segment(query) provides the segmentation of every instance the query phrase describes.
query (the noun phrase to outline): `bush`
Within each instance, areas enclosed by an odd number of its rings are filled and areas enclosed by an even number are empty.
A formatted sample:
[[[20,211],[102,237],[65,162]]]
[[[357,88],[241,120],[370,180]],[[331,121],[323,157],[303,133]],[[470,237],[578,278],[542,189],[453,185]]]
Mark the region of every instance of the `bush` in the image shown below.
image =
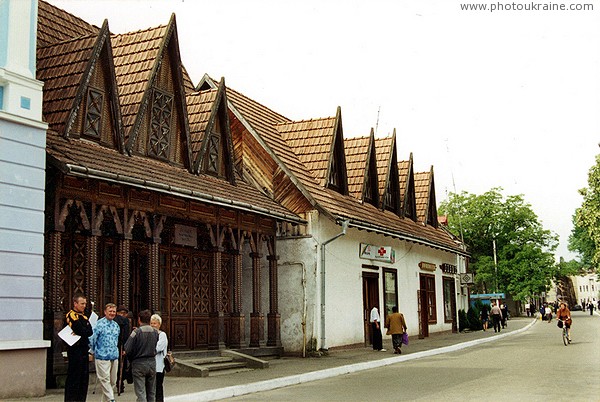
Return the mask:
[[[461,332],[468,328],[469,328],[467,314],[464,309],[460,309],[458,313],[459,319],[459,331],[461,331]]]
[[[468,327],[472,330],[481,330],[482,328],[482,324],[479,316],[479,312],[480,311],[475,308],[470,308],[467,313]]]

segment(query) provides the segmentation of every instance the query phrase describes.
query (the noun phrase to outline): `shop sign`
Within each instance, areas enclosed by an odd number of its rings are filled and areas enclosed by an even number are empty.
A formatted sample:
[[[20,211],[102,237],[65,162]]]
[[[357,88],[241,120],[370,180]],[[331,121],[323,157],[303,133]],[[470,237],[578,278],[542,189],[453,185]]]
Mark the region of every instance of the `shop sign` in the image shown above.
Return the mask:
[[[432,263],[422,261],[419,264],[420,269],[428,271],[435,271],[436,269],[436,265]]]
[[[374,260],[391,263],[395,263],[395,250],[390,246],[382,246],[360,243],[359,258],[371,260]]]

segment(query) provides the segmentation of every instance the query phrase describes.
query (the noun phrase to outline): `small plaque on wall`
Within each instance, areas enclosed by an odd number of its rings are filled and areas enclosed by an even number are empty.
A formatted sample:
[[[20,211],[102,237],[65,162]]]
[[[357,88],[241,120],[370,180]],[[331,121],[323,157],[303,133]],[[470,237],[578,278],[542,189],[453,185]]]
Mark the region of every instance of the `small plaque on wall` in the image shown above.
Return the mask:
[[[175,244],[194,247],[197,247],[197,228],[192,226],[188,226],[179,224],[174,224],[174,240]]]
[[[436,265],[432,263],[422,261],[422,262],[419,263],[419,267],[423,270],[430,271],[435,271],[436,269]]]

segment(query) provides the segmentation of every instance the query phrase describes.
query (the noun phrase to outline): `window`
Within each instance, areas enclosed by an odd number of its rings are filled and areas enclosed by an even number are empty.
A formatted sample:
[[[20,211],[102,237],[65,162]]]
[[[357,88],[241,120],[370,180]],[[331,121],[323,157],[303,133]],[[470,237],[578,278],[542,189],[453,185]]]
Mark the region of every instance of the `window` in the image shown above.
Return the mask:
[[[384,316],[386,316],[392,312],[392,307],[398,306],[397,275],[397,271],[394,269],[389,269],[383,268],[384,290]]]
[[[444,318],[445,322],[452,322],[454,317],[453,307],[454,299],[454,295],[455,283],[453,278],[443,277],[443,284],[444,306]]]
[[[86,110],[83,131],[83,135],[96,138],[100,138],[101,132],[102,111],[104,95],[100,90],[90,87],[88,89],[86,101]]]
[[[3,99],[4,87],[2,86],[0,86],[0,110],[3,110]]]
[[[173,95],[154,89],[152,98],[151,107],[150,125],[148,155],[164,159],[168,159],[170,141]]]

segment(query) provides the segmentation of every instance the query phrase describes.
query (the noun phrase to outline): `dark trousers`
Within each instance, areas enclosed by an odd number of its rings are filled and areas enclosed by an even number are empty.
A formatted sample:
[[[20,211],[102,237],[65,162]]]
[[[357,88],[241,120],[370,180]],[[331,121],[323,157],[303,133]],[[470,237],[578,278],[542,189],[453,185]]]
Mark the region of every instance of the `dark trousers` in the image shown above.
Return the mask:
[[[377,325],[377,324],[373,322],[371,323],[372,329],[372,339],[373,349],[376,350],[380,350],[383,348],[382,341],[382,335],[381,330]]]
[[[494,329],[495,332],[500,332],[501,330],[501,319],[499,314],[493,314],[492,317]]]
[[[162,372],[157,372],[156,375],[156,401],[159,402],[163,402],[164,400],[164,392],[163,388],[164,376],[165,376],[164,371]]]
[[[68,364],[67,376],[65,386],[64,402],[81,401],[86,401],[89,381],[89,361],[87,350],[67,350]]]

